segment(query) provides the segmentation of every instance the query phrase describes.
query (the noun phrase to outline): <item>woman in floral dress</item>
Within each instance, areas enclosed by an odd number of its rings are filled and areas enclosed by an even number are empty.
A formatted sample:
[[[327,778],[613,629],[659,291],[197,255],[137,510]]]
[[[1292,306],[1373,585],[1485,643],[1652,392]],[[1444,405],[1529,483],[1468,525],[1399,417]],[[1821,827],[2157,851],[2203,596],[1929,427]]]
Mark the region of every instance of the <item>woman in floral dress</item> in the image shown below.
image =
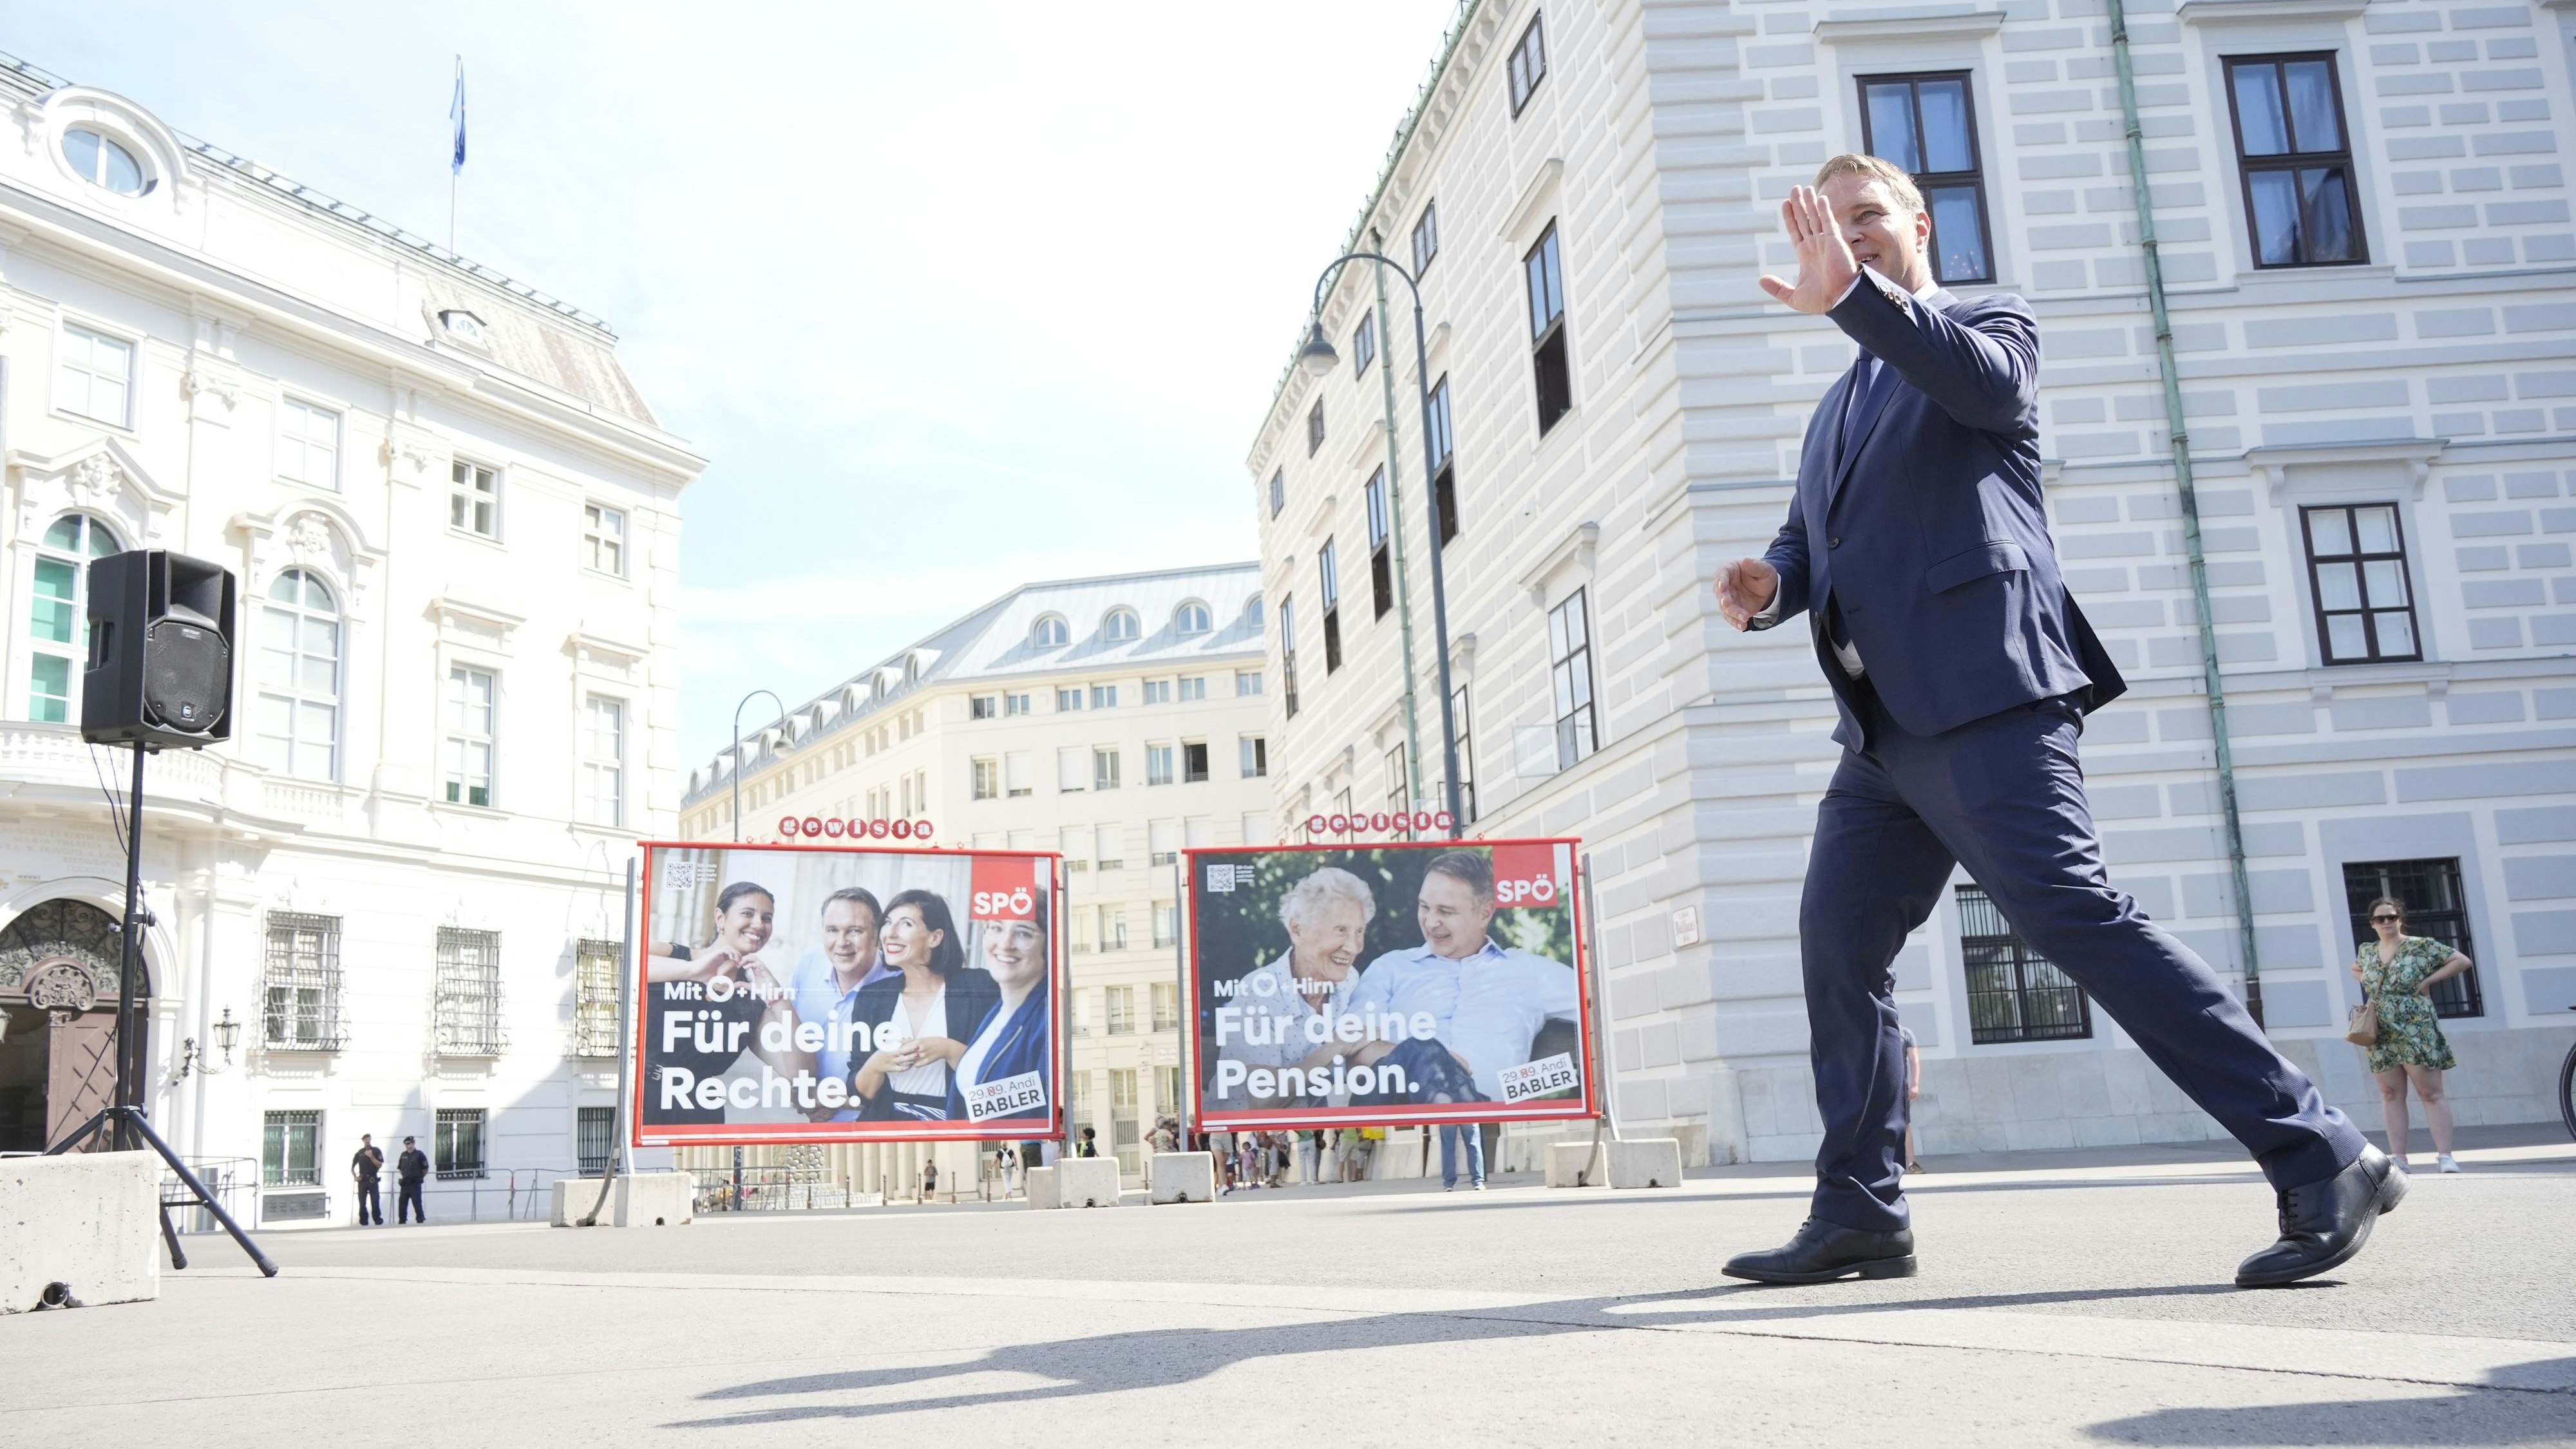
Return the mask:
[[[2457,1064],[2429,996],[2432,985],[2471,969],[2471,959],[2437,940],[2403,934],[2404,906],[2385,896],[2372,902],[2368,916],[2378,939],[2362,946],[2352,968],[2368,999],[2377,1005],[2378,1037],[2365,1053],[2380,1090],[2390,1156],[2403,1168],[2410,1130],[2406,1097],[2410,1083],[2422,1104],[2442,1173],[2461,1171],[2453,1155],[2453,1118],[2444,1090],[2443,1073]]]

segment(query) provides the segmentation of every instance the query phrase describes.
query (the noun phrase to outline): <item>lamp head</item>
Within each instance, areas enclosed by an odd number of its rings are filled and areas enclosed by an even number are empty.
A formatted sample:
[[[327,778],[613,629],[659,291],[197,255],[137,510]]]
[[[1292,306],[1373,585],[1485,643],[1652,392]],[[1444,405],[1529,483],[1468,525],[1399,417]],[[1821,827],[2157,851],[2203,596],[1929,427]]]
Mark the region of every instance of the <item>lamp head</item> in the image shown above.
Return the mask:
[[[223,1011],[221,1018],[213,1026],[213,1032],[218,1046],[229,1063],[238,1038],[241,1024],[233,1019],[228,1005]]]
[[[1318,377],[1329,375],[1339,364],[1338,355],[1321,328],[1319,318],[1311,323],[1309,338],[1298,354],[1298,361],[1309,374]]]

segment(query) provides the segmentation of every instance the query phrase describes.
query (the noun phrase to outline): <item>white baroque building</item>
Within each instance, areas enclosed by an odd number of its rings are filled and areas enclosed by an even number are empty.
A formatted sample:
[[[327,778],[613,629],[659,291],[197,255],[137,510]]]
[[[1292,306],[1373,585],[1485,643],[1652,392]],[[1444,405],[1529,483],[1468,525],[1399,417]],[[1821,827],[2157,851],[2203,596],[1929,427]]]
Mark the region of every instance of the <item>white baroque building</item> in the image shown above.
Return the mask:
[[[2048,491],[2065,575],[2133,685],[2088,727],[2085,754],[2112,876],[2261,1003],[2269,1029],[2366,1128],[2380,1123],[2375,1092],[2342,1035],[2361,902],[2388,888],[2479,963],[2444,1008],[2460,1061],[2450,1093],[2464,1123],[2545,1121],[2576,994],[2576,228],[2569,219],[2574,11],[2556,0],[2142,0],[2128,8],[2138,108],[2207,560],[2256,950],[2245,960],[2111,39],[2103,0],[1999,0],[1851,9],[1815,0],[1473,0],[1464,6],[1351,234],[1422,271],[1440,476],[1456,536],[1443,545],[1465,769],[1481,834],[1580,834],[1594,859],[1618,1104],[1629,1126],[1674,1131],[1695,1159],[1800,1159],[1817,1145],[1794,923],[1816,802],[1835,762],[1831,701],[1801,628],[1740,637],[1717,617],[1708,584],[1722,561],[1762,551],[1785,513],[1807,414],[1853,354],[1832,325],[1769,304],[1754,277],[1795,271],[1777,203],[1835,151],[1873,150],[1915,170],[1934,204],[1938,268],[1954,291],[2015,290],[2040,314]],[[1441,775],[1414,354],[1401,282],[1378,318],[1366,268],[1350,268],[1322,314],[1339,370],[1285,373],[1247,458],[1275,614],[1274,771],[1281,824],[1405,788],[1399,624],[1366,576],[1392,504],[1411,600],[1425,792]],[[1896,996],[1928,1059],[1918,1115],[1926,1152],[2189,1140],[2216,1132],[2081,995],[2028,954],[1966,876],[1897,962]],[[1391,446],[1383,381],[1364,360],[1396,368]]]
[[[797,706],[692,775],[680,815],[684,839],[735,839],[733,801],[740,785],[743,840],[778,841],[782,818],[929,821],[937,847],[1060,851],[1065,859],[1071,1105],[1074,1128],[1090,1126],[1129,1178],[1142,1178],[1145,1133],[1182,1107],[1178,933],[1186,927],[1178,859],[1185,848],[1272,841],[1265,612],[1259,569],[1244,562],[1029,584],[1016,588]],[[976,1192],[975,1146],[955,1144],[836,1147],[810,1169],[859,1193],[911,1190],[925,1156],[935,1155],[950,1191]],[[711,1169],[730,1161],[730,1149],[687,1149],[683,1160]],[[792,1160],[789,1149],[748,1149],[761,1164]]]
[[[600,321],[255,164],[174,132],[134,102],[0,58],[0,487],[0,1006],[0,1128],[10,1149],[40,1145],[104,1102],[124,873],[101,782],[123,789],[130,761],[79,738],[85,560],[124,548],[165,548],[219,562],[240,577],[231,742],[151,757],[141,847],[151,927],[143,944],[148,1110],[166,1138],[237,1186],[233,1207],[266,1224],[351,1220],[350,1158],[366,1132],[392,1156],[407,1133],[437,1158],[431,1213],[490,1216],[607,1148],[614,1091],[614,965],[631,841],[669,828],[684,778],[676,752],[678,497],[703,463],[653,419]],[[29,973],[65,960],[91,972],[102,1009],[50,1018],[25,1006]]]

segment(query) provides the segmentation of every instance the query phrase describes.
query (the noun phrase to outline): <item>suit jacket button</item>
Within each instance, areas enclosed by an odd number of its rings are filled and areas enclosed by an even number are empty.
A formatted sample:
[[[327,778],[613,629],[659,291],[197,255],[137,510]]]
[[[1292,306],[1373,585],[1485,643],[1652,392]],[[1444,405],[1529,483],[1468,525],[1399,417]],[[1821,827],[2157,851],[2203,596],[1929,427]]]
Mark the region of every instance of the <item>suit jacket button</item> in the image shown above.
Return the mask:
[[[1828,540],[1828,549],[1838,548],[1840,540],[1838,536],[1830,536]]]

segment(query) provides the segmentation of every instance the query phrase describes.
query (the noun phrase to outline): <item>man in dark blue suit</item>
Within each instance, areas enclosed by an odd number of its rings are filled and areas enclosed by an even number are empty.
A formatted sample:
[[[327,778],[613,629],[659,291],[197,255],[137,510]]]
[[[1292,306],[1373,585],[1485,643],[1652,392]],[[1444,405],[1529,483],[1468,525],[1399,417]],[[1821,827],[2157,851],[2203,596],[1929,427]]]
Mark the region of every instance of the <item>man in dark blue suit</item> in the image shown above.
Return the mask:
[[[1927,919],[1958,864],[1990,894],[2020,936],[2080,984],[2177,1085],[2248,1148],[2279,1195],[2281,1238],[2239,1267],[2238,1284],[2258,1287],[2304,1279],[2350,1259],[2405,1191],[2405,1177],[2277,1053],[2208,966],[2106,881],[2076,752],[2084,715],[2126,688],[2061,581],[2041,497],[2034,314],[2019,296],[1954,297],[1933,283],[1924,249],[1931,225],[1909,176],[1879,158],[1841,155],[1782,207],[1800,264],[1795,286],[1765,275],[1762,287],[1795,310],[1829,317],[1861,350],[1810,420],[1789,517],[1763,559],[1728,564],[1716,584],[1721,610],[1736,629],[1761,629],[1807,612],[1816,656],[1837,697],[1842,758],[1822,802],[1801,907],[1802,957],[1823,1140],[1811,1216],[1787,1246],[1731,1259],[1726,1274],[1771,1283],[1912,1275],[1917,1261],[1900,1179],[1909,1108],[1890,966],[1907,933]]]

